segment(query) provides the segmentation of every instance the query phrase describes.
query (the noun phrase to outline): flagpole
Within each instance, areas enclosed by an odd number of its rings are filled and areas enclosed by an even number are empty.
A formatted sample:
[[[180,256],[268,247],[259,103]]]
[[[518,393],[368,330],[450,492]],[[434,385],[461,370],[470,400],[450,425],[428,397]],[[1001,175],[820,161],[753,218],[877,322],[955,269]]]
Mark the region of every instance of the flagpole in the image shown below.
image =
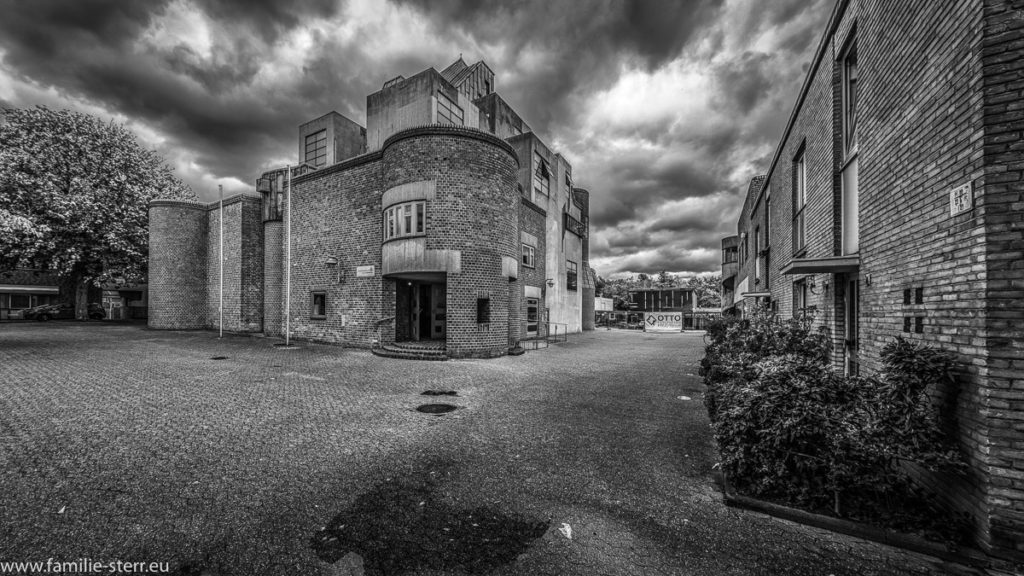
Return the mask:
[[[290,164],[287,168],[286,207],[286,219],[285,223],[286,249],[285,290],[285,346],[290,345],[290,285],[291,263],[291,216],[292,170]]]
[[[219,338],[223,338],[223,324],[224,320],[223,299],[224,267],[224,223],[223,200],[223,186],[219,184],[219,220],[220,224],[219,229],[220,234],[219,245],[219,257],[220,261],[219,272]]]

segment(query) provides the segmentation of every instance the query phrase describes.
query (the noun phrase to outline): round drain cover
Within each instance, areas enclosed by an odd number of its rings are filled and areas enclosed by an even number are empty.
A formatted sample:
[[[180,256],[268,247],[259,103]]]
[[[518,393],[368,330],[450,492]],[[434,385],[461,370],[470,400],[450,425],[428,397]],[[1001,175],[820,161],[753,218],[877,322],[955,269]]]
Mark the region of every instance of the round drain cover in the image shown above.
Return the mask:
[[[416,410],[420,412],[431,414],[441,414],[453,411],[457,409],[457,406],[449,404],[425,404],[417,407]]]

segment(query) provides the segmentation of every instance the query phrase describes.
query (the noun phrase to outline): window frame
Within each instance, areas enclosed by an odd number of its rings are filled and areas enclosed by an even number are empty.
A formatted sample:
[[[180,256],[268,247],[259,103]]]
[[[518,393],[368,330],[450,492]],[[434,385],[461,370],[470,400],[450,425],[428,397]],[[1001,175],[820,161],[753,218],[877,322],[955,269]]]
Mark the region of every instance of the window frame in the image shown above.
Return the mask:
[[[326,128],[305,136],[304,147],[303,162],[318,167],[327,165],[327,131]],[[311,162],[310,157],[311,150],[314,154]]]
[[[416,200],[392,205],[384,209],[382,215],[382,241],[386,242],[397,239],[425,236],[427,228],[426,221],[427,217],[426,200]]]
[[[569,291],[578,291],[578,266],[576,262],[571,260],[567,260],[566,269],[566,289]]]
[[[798,318],[805,317],[809,309],[808,300],[809,288],[805,277],[793,282],[793,317]]]
[[[792,253],[797,254],[806,249],[806,225],[805,210],[807,202],[806,155],[806,146],[802,145],[794,158],[792,167],[793,177],[792,196],[793,224]]]
[[[310,292],[310,319],[326,319],[327,315],[327,290],[314,290]],[[319,296],[322,300],[322,309],[320,314],[317,314],[317,299]]]
[[[465,126],[464,110],[458,105],[457,101],[454,101],[441,91],[437,92],[437,111],[436,116],[438,124],[449,124],[459,126]]]
[[[477,297],[477,324],[489,324],[491,321],[490,317],[491,315],[491,298],[489,297]]]
[[[522,256],[521,261],[523,266],[528,268],[535,269],[536,267],[536,248],[533,246],[522,242]]]
[[[536,165],[533,176],[533,188],[536,193],[550,198],[550,189],[551,171],[547,162],[539,152],[535,151],[534,158]]]
[[[857,43],[855,32],[853,32],[840,58],[841,78],[841,136],[845,161],[851,158],[858,152],[857,125],[857,112],[859,101],[859,75]]]

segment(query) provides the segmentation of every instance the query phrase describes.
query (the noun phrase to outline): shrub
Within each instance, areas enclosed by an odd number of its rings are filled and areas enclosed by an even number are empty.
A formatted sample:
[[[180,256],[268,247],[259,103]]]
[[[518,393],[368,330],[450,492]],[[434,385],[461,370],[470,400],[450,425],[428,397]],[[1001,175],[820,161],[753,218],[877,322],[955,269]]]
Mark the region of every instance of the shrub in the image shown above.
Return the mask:
[[[883,349],[884,374],[880,377],[843,377],[830,368],[831,340],[826,329],[813,329],[810,319],[779,320],[765,310],[758,310],[749,319],[720,321],[708,330],[709,341],[700,371],[707,385],[705,400],[722,459],[723,471],[736,487],[748,493],[785,499],[814,507],[828,505],[839,515],[845,495],[870,493],[877,499],[887,499],[906,489],[907,478],[896,460],[911,460],[932,468],[959,464],[960,458],[940,429],[938,415],[927,396],[929,388],[950,382],[953,359],[949,354],[899,339]]]

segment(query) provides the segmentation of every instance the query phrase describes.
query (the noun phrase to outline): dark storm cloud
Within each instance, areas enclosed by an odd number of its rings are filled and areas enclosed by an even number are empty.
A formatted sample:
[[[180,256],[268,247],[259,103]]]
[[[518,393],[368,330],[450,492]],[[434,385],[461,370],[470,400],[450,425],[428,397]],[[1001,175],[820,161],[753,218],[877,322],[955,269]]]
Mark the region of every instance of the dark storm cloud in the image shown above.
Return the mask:
[[[313,74],[305,74],[298,83],[269,93],[249,87],[275,39],[289,28],[299,26],[305,16],[331,16],[338,8],[338,3],[325,1],[301,3],[208,1],[200,3],[216,26],[211,59],[200,59],[196,47],[179,44],[165,52],[133,46],[153,20],[166,10],[168,2],[27,2],[6,11],[0,25],[5,64],[26,79],[59,87],[62,91],[150,125],[192,151],[213,176],[252,181],[269,157],[281,155],[282,143],[292,138],[297,124],[331,110],[324,107],[337,104],[349,114],[364,97],[369,85],[337,72],[338,54],[323,54],[312,60]],[[323,50],[333,46],[321,44]]]
[[[433,22],[440,34],[455,28],[484,45],[500,45],[504,51],[497,60],[504,74],[523,74],[528,81],[505,87],[499,83],[499,89],[543,138],[574,116],[572,96],[605,88],[615,81],[623,59],[630,59],[651,70],[677,57],[689,41],[718,14],[723,0],[692,0],[688,2],[669,0],[615,0],[598,4],[585,4],[569,1],[529,0],[507,3],[489,3],[472,0],[398,0],[403,4],[414,6]],[[518,56],[531,51],[544,55],[541,70],[518,70]],[[494,65],[495,58],[486,58]]]
[[[195,45],[159,28],[168,12],[182,9],[170,0],[131,2],[91,0],[0,1],[0,69],[46,93],[47,101],[84,103],[139,122],[162,139],[169,154],[186,155],[194,178],[252,181],[271,161],[295,157],[296,125],[334,109],[362,123],[366,96],[398,73],[408,76],[431,66],[441,70],[463,51],[469,62],[482,57],[496,71],[496,88],[542,138],[570,158],[580,184],[591,189],[592,258],[611,261],[602,273],[714,270],[721,236],[733,230],[741,192],[752,174],[765,170],[790,110],[833,0],[739,0],[726,4],[721,0],[670,1],[612,0],[586,4],[564,1],[397,0],[400,10],[382,2],[369,10],[406,19],[411,11],[426,21],[428,32],[404,30],[412,24],[351,22],[340,17],[346,8],[368,8],[332,0],[313,0],[300,3],[265,0],[193,0],[187,9],[210,20],[209,45]],[[626,74],[663,75],[668,71],[700,74],[699,92],[684,82],[658,104],[619,94],[613,110],[601,110],[597,97],[617,87]],[[630,114],[656,105],[671,109],[661,114]],[[308,42],[292,47],[293,31],[308,34]],[[0,77],[0,100],[8,98]],[[33,105],[16,99],[3,105]],[[318,29],[310,24],[332,18]],[[209,200],[212,191],[196,189]]]

